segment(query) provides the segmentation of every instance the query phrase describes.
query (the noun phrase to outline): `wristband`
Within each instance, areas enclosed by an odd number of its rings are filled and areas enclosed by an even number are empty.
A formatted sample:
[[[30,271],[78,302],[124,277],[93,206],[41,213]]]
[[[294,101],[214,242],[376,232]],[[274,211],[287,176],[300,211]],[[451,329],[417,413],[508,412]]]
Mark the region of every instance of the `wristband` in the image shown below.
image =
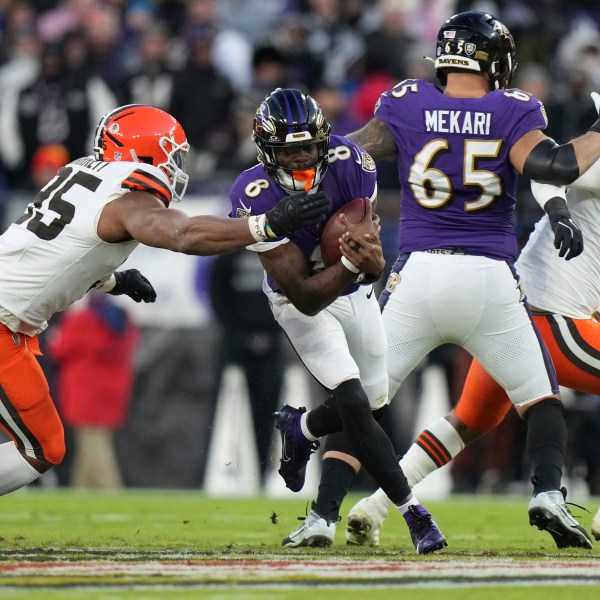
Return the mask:
[[[559,197],[553,197],[545,203],[543,208],[551,221],[556,221],[561,218],[572,218],[566,202],[565,198]]]
[[[113,290],[116,284],[116,277],[114,272],[109,278],[107,281],[106,281],[101,285],[96,288],[97,289],[101,291],[107,292],[107,293]]]
[[[257,242],[262,242],[270,239],[274,239],[278,237],[273,231],[267,221],[266,213],[261,215],[253,216],[248,217],[248,225],[252,235]]]
[[[562,198],[566,199],[566,187],[564,186],[559,187],[548,184],[542,184],[531,179],[530,185],[533,196],[542,209],[544,209],[546,202],[553,198]]]
[[[355,266],[351,261],[344,256],[342,256],[341,259],[342,264],[351,272],[356,274],[360,273],[360,269]]]
[[[263,215],[251,216],[247,219],[249,228],[252,235],[255,241],[259,242],[266,241],[268,238],[267,234],[265,230],[266,214],[261,214]]]
[[[267,236],[267,238],[272,239],[279,237],[276,233],[274,233],[269,223],[265,221],[264,229]]]

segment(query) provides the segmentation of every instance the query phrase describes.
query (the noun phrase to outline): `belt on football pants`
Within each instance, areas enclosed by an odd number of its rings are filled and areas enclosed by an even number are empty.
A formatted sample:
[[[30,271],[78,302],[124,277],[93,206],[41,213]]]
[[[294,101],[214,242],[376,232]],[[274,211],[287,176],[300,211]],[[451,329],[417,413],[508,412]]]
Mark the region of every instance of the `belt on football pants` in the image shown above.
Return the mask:
[[[456,247],[454,248],[436,248],[426,249],[422,251],[425,252],[435,254],[458,255],[466,255],[468,251],[464,248],[460,247]]]

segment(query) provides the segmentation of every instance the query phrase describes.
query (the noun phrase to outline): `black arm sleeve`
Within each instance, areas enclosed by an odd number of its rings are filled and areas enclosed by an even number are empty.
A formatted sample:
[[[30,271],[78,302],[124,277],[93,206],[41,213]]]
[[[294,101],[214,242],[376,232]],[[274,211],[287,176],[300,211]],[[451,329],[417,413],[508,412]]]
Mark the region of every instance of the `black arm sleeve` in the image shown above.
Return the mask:
[[[569,143],[558,145],[553,139],[547,139],[535,146],[526,159],[523,170],[523,175],[530,179],[545,183],[561,186],[570,184],[579,177],[579,167],[573,146]]]

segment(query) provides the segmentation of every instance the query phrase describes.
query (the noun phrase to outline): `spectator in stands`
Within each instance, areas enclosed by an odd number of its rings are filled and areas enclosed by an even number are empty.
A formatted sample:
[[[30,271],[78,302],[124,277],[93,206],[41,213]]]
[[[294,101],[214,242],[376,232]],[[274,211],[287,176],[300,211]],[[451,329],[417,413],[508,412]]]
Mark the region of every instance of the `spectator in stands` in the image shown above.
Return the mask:
[[[49,351],[57,366],[57,401],[64,423],[73,430],[75,442],[71,473],[71,485],[76,487],[97,488],[120,488],[123,484],[112,433],[124,425],[127,417],[135,373],[135,355],[139,337],[138,327],[132,322],[124,309],[119,306],[105,292],[90,292],[87,306],[70,309],[62,318],[49,339]]]
[[[321,85],[337,87],[345,85],[357,75],[354,71],[364,54],[365,46],[363,38],[359,32],[347,24],[343,18],[343,0],[308,0],[309,11],[307,15],[306,29],[307,33],[306,43],[308,50],[316,64],[317,69],[308,83],[309,88],[313,89]]]
[[[239,90],[245,89],[250,84],[251,70],[252,44],[244,35],[232,28],[225,25],[220,15],[217,0],[191,0],[187,3],[186,24],[184,36],[193,35],[198,30],[214,30],[211,48],[211,60],[216,71],[228,80],[234,89]]]
[[[216,70],[212,53],[216,30],[210,26],[194,29],[188,40],[189,56],[186,66],[178,72],[174,81],[170,113],[181,123],[187,134],[188,140],[191,146],[189,170],[191,179],[202,180],[207,178],[233,153],[235,146],[235,134],[232,105],[235,96],[229,81]]]
[[[88,74],[82,70],[73,72],[66,71],[63,44],[44,44],[41,55],[40,73],[22,88],[3,89],[0,118],[0,156],[4,165],[9,172],[13,186],[19,187],[26,185],[31,167],[32,157],[39,146],[46,144],[63,144],[71,156],[85,156],[92,144],[92,135],[100,117],[116,105],[116,99],[104,81],[99,77]]]
[[[169,56],[169,34],[165,24],[158,22],[153,22],[140,33],[139,44],[139,55],[130,73],[127,74],[120,86],[120,91],[122,104],[137,103],[146,103],[168,111],[170,107],[173,91],[175,72],[170,63]]]
[[[37,191],[43,188],[56,174],[59,168],[67,164],[70,160],[68,151],[63,145],[57,144],[46,144],[39,147],[35,152],[31,161],[31,187]]]

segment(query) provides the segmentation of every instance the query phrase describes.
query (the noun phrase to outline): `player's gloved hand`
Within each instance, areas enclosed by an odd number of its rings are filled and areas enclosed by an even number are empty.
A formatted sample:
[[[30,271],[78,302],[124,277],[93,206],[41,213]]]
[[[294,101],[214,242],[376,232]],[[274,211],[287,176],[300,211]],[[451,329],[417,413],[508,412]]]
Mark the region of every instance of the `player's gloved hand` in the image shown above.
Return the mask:
[[[551,226],[554,233],[554,247],[559,250],[559,256],[569,260],[581,254],[584,248],[583,239],[583,235],[580,229],[574,222],[563,198],[555,197],[547,201],[543,207],[548,215]]]
[[[309,195],[305,190],[288,196],[284,198],[273,208],[265,213],[268,222],[268,226],[273,233],[275,237],[284,236],[298,229],[325,221],[326,215],[330,208],[330,202],[325,193],[321,191]]]
[[[114,288],[106,293],[113,295],[127,295],[136,302],[141,302],[152,303],[156,301],[157,294],[149,280],[136,269],[132,269],[114,273],[116,281]]]

